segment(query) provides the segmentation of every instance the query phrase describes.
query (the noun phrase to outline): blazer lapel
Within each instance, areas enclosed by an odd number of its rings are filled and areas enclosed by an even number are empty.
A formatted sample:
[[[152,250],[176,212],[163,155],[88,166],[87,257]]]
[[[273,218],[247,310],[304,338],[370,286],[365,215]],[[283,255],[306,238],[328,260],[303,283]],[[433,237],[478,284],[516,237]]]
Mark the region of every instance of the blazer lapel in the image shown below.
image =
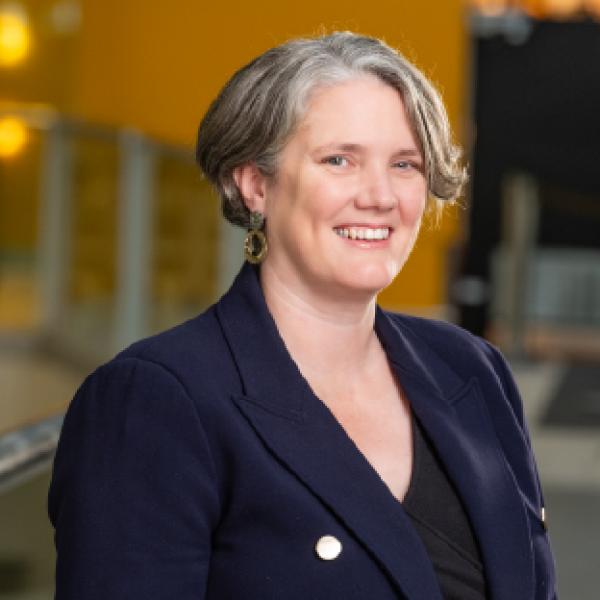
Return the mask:
[[[245,393],[233,399],[268,448],[341,520],[367,548],[387,574],[397,590],[412,600],[442,600],[436,576],[422,543],[400,505],[327,408],[312,392],[291,358],[266,307],[254,268],[246,264],[231,290],[217,304],[217,314],[240,373]]]
[[[315,396],[288,353],[264,301],[256,268],[246,263],[230,290],[217,305],[217,315],[241,377],[244,394],[233,399],[264,443],[366,546],[398,589],[410,600],[441,600],[441,594],[433,568],[421,541],[400,505],[324,404]],[[534,570],[528,519],[514,479],[503,454],[476,378],[465,381],[407,328],[401,327],[378,308],[376,320],[376,331],[413,409],[431,438],[465,505],[481,548],[491,597],[495,600],[530,600],[534,594]]]
[[[412,408],[431,438],[466,507],[482,552],[489,589],[493,600],[529,600],[534,597],[534,564],[528,518],[513,475],[508,467],[476,377],[464,382],[426,345],[407,329],[399,327],[383,311],[378,310],[376,328],[399,380],[410,401]]]

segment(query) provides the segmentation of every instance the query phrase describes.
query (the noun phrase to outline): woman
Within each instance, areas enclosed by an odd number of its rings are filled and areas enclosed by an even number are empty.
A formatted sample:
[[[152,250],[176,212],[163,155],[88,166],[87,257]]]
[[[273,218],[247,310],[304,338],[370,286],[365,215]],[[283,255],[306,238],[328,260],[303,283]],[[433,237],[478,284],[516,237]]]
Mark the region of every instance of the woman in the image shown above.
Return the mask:
[[[448,324],[387,313],[376,307],[376,295],[397,276],[413,247],[424,212],[456,198],[465,177],[450,139],[447,116],[436,92],[417,69],[380,41],[348,33],[291,42],[267,52],[233,75],[199,126],[198,163],[222,196],[225,216],[248,228],[245,265],[228,293],[204,314],[172,330],[133,345],[87,378],[69,408],[56,458],[50,495],[50,514],[57,531],[57,598],[297,599],[362,598],[542,600],[555,597],[553,562],[542,518],[542,499],[519,396],[503,359],[488,343]]]

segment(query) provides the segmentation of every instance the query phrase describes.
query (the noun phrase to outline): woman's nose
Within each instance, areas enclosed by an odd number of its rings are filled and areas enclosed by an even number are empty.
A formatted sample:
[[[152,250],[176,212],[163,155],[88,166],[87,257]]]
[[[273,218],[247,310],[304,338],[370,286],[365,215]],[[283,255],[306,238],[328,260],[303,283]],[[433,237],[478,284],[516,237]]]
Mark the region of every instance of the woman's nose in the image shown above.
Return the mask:
[[[366,209],[370,208],[380,210],[389,210],[395,207],[397,203],[395,192],[391,179],[391,175],[386,168],[377,168],[373,167],[365,171],[364,174],[360,192],[357,196],[355,205],[359,208]]]

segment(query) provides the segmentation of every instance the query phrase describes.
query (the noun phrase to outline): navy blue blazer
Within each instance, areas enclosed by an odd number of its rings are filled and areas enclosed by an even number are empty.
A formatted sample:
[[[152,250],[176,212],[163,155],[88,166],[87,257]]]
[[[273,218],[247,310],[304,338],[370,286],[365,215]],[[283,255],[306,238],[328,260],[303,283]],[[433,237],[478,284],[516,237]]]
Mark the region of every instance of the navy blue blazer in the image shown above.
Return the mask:
[[[401,504],[397,501],[324,404],[313,393],[289,355],[266,306],[255,267],[245,265],[229,292],[203,314],[169,331],[134,344],[88,377],[74,398],[66,416],[55,460],[48,509],[57,534],[56,599],[61,600],[153,600],[386,599],[441,600],[442,596],[430,560]],[[556,597],[554,567],[548,538],[541,519],[542,497],[519,396],[504,360],[492,346],[453,325],[389,313],[378,308],[374,327],[413,409],[433,441],[465,505],[482,552],[490,598],[497,600],[546,600]],[[335,560],[320,560],[314,547],[323,534],[337,537],[343,549]]]

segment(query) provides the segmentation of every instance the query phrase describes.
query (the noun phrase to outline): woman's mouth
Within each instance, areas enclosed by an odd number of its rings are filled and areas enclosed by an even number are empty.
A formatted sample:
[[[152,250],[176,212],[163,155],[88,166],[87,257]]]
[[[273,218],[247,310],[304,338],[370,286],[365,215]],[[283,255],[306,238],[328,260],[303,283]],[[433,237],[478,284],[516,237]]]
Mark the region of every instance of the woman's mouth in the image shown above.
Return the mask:
[[[355,227],[338,227],[334,228],[335,233],[341,237],[352,240],[371,241],[379,241],[388,240],[390,233],[390,227],[384,227],[374,228],[372,227],[357,226]]]

